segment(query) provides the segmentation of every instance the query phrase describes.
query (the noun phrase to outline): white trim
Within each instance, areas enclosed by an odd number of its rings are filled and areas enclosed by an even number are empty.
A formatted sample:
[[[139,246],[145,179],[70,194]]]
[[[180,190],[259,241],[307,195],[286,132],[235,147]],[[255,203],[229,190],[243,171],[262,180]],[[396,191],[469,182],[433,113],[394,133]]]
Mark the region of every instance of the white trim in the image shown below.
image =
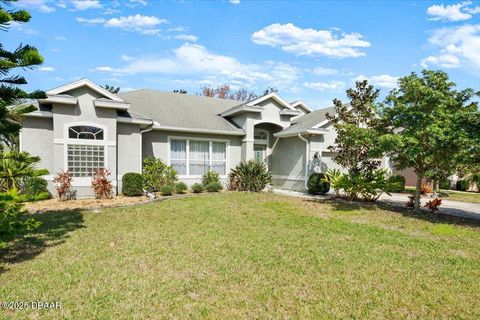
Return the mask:
[[[301,112],[297,110],[292,110],[284,108],[280,111],[280,115],[293,116],[298,116],[302,115],[302,112]]]
[[[140,124],[149,125],[153,123],[153,121],[147,120],[137,119],[125,117],[117,116],[117,122],[121,123],[134,124]]]
[[[274,134],[275,137],[290,137],[297,136],[300,134],[320,135],[322,135],[328,133],[329,131],[325,129],[300,129],[298,130],[294,130],[287,132],[281,132],[283,131]]]
[[[260,113],[264,110],[260,107],[251,106],[241,105],[240,105],[227,110],[221,113],[220,115],[224,117],[232,116],[236,114],[244,112],[249,112]]]
[[[86,86],[112,100],[120,102],[126,102],[114,94],[111,93],[107,90],[97,85],[91,81],[85,78],[81,79],[68,84],[57,87],[47,91],[47,95],[54,95],[61,94],[68,91],[84,86]]]
[[[76,105],[78,101],[79,100],[75,97],[69,96],[51,95],[48,95],[46,99],[39,99],[37,100],[41,103],[52,103],[65,104]]]
[[[304,110],[308,112],[305,113],[309,113],[313,111],[310,107],[301,100],[300,100],[291,104],[292,107],[296,109],[297,106],[304,109]]]
[[[207,133],[211,134],[232,135],[239,135],[244,136],[245,134],[244,130],[240,131],[216,130],[215,129],[195,128],[185,128],[181,127],[165,126],[161,126],[155,125],[153,128],[154,130],[169,131],[185,132],[194,133]]]
[[[106,100],[98,99],[93,101],[95,107],[100,107],[112,109],[121,110],[126,110],[129,108],[130,104],[128,103],[116,101]]]
[[[36,117],[49,118],[53,118],[53,113],[49,111],[43,111],[37,110],[32,112],[31,112],[24,115],[24,116],[29,117]]]
[[[246,102],[246,106],[248,106],[252,107],[258,104],[271,98],[278,102],[280,104],[289,109],[294,110],[289,103],[284,100],[274,92],[272,92],[268,94],[258,98],[254,100],[247,103]]]
[[[213,155],[212,150],[212,142],[222,142],[226,143],[226,147],[225,154],[226,157],[225,162],[225,175],[219,175],[220,178],[227,178],[230,167],[229,154],[230,144],[230,140],[226,139],[220,139],[200,138],[192,137],[172,136],[168,136],[167,163],[169,165],[171,165],[171,140],[181,140],[186,141],[186,175],[178,175],[178,178],[182,179],[191,178],[201,178],[203,175],[189,175],[189,153],[190,141],[209,141],[209,167],[211,167],[213,159],[212,158]],[[220,161],[219,159],[215,161]]]
[[[316,125],[315,124],[312,128],[316,129],[321,127],[326,124],[327,124],[332,121],[327,119],[324,120]],[[347,112],[349,112],[352,108],[350,105],[347,109]],[[337,118],[338,116],[338,114],[334,114],[336,115],[333,117]]]

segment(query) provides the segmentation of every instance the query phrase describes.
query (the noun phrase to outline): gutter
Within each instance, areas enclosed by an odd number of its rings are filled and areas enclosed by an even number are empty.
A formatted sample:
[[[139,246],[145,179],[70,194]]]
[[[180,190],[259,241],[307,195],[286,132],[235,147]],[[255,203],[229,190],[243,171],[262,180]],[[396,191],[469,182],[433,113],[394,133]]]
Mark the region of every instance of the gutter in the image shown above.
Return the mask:
[[[306,189],[307,187],[307,182],[308,166],[309,152],[310,144],[308,140],[306,139],[299,133],[298,136],[301,140],[305,141],[306,145],[305,164],[304,183]]]

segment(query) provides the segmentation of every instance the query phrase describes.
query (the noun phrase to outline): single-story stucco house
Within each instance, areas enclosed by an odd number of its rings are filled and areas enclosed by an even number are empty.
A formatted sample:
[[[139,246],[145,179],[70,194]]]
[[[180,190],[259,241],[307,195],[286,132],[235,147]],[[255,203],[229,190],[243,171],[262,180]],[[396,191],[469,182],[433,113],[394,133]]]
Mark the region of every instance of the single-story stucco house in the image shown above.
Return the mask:
[[[179,179],[190,185],[201,180],[202,174],[210,169],[218,172],[224,182],[231,168],[243,160],[255,159],[265,161],[275,180],[275,187],[296,190],[304,190],[310,172],[323,172],[331,168],[341,169],[332,159],[333,154],[326,149],[335,142],[336,133],[325,114],[333,112],[333,108],[314,110],[301,101],[290,103],[281,98],[277,93],[271,93],[246,102],[145,89],[113,94],[87,79],[82,79],[47,91],[47,98],[36,101],[37,110],[27,115],[23,121],[20,137],[20,149],[41,157],[40,167],[48,169],[50,173],[46,178],[53,193],[53,177],[61,170],[69,170],[73,176],[72,185],[79,197],[92,196],[90,172],[96,168],[108,168],[116,191],[120,192],[122,176],[128,172],[142,172],[142,158],[153,156],[163,160],[177,171]],[[389,168],[388,160],[383,159],[383,168]]]

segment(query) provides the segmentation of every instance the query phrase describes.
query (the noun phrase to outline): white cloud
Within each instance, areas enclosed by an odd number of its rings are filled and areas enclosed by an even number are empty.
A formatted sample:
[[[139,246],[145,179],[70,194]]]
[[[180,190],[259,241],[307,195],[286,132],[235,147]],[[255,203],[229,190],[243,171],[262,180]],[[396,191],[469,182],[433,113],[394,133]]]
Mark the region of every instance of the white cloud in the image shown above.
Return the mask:
[[[67,39],[65,37],[61,36],[55,36],[54,39],[58,41],[66,41]]]
[[[421,61],[421,66],[426,67],[433,65],[437,65],[446,68],[452,68],[462,66],[475,69],[480,71],[480,24],[467,24],[459,26],[439,29],[433,32],[428,41],[434,46],[440,48],[439,54],[429,56]]]
[[[284,24],[274,23],[252,34],[252,41],[257,44],[275,47],[279,47],[284,51],[298,55],[315,56],[325,56],[339,58],[364,56],[366,54],[358,49],[372,46],[369,42],[362,40],[362,36],[357,33],[341,33],[337,30],[318,30],[310,28],[304,29],[298,27],[290,23]]]
[[[331,80],[333,81],[325,82],[304,82],[303,86],[312,89],[321,91],[328,90],[339,90],[344,88],[345,87],[345,83],[341,81]]]
[[[433,5],[427,8],[427,14],[432,17],[428,20],[437,21],[462,21],[467,20],[472,18],[472,14],[479,12],[475,12],[479,7],[474,9],[467,7],[473,3],[470,1],[465,1],[465,2],[449,5],[442,5],[444,4],[437,5]]]
[[[383,75],[378,75],[367,77],[363,75],[360,75],[352,80],[357,81],[368,80],[369,83],[377,87],[391,88],[395,88],[397,85],[398,77],[393,76],[386,74],[381,74]]]
[[[229,2],[232,4],[236,5],[240,4],[240,0],[230,0]]]
[[[157,74],[180,75],[186,76],[190,75],[201,76],[203,81],[207,81],[219,84],[224,83],[228,83],[235,87],[251,87],[258,82],[263,82],[281,88],[287,88],[292,86],[298,79],[301,72],[299,69],[284,63],[277,63],[272,61],[268,61],[260,65],[254,64],[245,64],[232,57],[216,54],[209,51],[203,46],[195,44],[186,43],[181,46],[173,50],[171,54],[167,56],[160,56],[138,57],[130,61],[126,66],[119,68],[115,68],[107,66],[96,67],[95,71],[112,73],[117,74]]]
[[[449,69],[450,68],[456,68],[461,66],[460,61],[457,56],[449,54],[442,54],[444,55],[433,56],[429,56],[423,59],[422,60],[420,65],[425,68],[427,68],[432,65],[436,65],[440,67]]]
[[[128,16],[124,16],[117,18],[113,18],[106,21],[104,25],[107,27],[118,28],[126,30],[139,32],[145,34],[156,34],[160,31],[156,27],[161,24],[169,23],[164,19],[160,19],[154,16],[145,16],[138,14],[135,15]]]
[[[47,4],[48,2],[44,0],[20,0],[17,4],[18,6],[35,10],[45,13],[50,13],[55,11],[55,8]]]
[[[76,21],[85,24],[93,25],[96,24],[103,24],[106,20],[102,18],[96,18],[88,19],[80,17],[78,17],[77,16]]]
[[[36,70],[43,72],[52,72],[56,70],[55,68],[51,67],[40,67]]]
[[[127,2],[125,2],[125,6],[132,8],[139,6],[147,6],[147,4],[148,4],[146,0],[130,0]]]
[[[121,57],[122,60],[125,61],[129,61],[133,60],[133,57],[129,56],[125,54],[122,54]]]
[[[188,28],[183,26],[179,26],[181,27],[176,27],[167,29],[168,32],[187,32],[188,30]]]
[[[331,68],[319,67],[315,67],[311,72],[316,75],[322,76],[329,75],[333,75],[338,73],[339,72],[335,69]]]
[[[198,37],[193,35],[187,34],[180,34],[173,37],[175,38],[175,39],[187,41],[196,42],[198,39]]]
[[[22,23],[17,22],[13,22],[8,25],[12,30],[16,30],[20,32],[22,32],[29,35],[38,35],[38,31],[30,28],[26,25]]]
[[[116,28],[124,30],[138,32],[144,34],[157,34],[161,31],[156,27],[159,25],[168,23],[168,21],[154,16],[145,16],[138,14],[135,15],[118,17],[119,18],[109,18],[111,19],[97,18],[89,19],[78,17],[76,19],[78,22],[86,24],[102,24],[106,27],[111,28]]]
[[[91,9],[103,8],[102,7],[101,3],[97,0],[72,0],[68,2],[73,6],[73,8],[76,10],[81,11]]]

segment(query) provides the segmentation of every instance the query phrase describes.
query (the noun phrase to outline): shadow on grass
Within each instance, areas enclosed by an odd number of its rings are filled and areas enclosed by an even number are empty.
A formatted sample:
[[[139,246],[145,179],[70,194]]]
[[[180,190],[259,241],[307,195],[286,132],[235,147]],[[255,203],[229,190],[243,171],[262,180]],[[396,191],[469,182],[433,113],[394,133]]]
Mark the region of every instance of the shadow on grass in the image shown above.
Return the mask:
[[[433,223],[450,224],[460,226],[464,226],[480,228],[480,220],[476,219],[449,215],[445,212],[445,209],[440,208],[440,213],[432,213],[426,210],[421,210],[420,212],[416,212],[409,208],[398,205],[382,202],[349,201],[338,198],[334,198],[323,202],[332,205],[332,211],[351,212],[358,210],[374,210],[381,209],[396,213],[406,217],[413,218]],[[460,215],[471,215],[471,213],[467,211],[459,209],[447,209],[453,211]],[[319,202],[315,200],[306,200],[313,202]]]
[[[34,258],[41,253],[47,248],[64,243],[68,237],[68,233],[77,229],[84,227],[83,213],[79,210],[69,210],[67,211],[50,211],[29,215],[29,217],[41,222],[41,226],[37,229],[21,238],[12,241],[7,248],[0,250],[0,273],[7,271],[4,264],[11,264],[20,263]]]

